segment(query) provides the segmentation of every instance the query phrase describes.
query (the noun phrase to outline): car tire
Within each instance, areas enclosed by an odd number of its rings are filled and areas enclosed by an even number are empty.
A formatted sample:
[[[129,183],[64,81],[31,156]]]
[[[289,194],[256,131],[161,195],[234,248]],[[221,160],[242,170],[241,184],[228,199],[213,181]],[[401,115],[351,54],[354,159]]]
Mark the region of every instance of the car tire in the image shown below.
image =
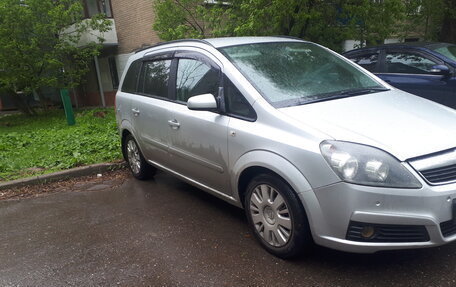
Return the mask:
[[[252,179],[247,188],[244,204],[249,226],[255,237],[268,252],[278,257],[286,259],[297,257],[309,248],[313,242],[306,214],[304,209],[298,197],[291,187],[279,177],[271,174],[260,174]]]
[[[132,135],[127,135],[123,143],[123,150],[125,157],[126,161],[133,176],[138,179],[143,180],[148,179],[154,176],[156,172],[156,168],[147,163],[139,148],[138,144]]]

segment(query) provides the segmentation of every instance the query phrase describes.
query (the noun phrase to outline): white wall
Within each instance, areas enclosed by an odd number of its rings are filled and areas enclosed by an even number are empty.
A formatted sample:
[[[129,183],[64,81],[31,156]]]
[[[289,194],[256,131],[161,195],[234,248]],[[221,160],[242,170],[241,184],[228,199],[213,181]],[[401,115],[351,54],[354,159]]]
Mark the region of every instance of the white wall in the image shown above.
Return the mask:
[[[128,53],[126,54],[122,54],[116,55],[116,66],[117,64],[119,82],[122,76],[127,62],[130,56],[134,54],[135,53]]]
[[[101,78],[102,85],[105,92],[112,91],[113,89],[112,81],[109,66],[108,58],[106,57],[104,58],[99,58],[99,63]]]
[[[354,40],[345,40],[343,44],[343,50],[344,52],[347,51],[357,48],[359,48],[359,46],[361,43],[360,41]]]
[[[107,46],[116,45],[118,44],[118,40],[117,36],[116,27],[114,19],[108,19],[111,23],[111,30],[104,32],[95,31],[90,29],[86,32],[82,34],[77,45],[78,47],[82,47],[88,44],[93,42],[98,43],[98,37],[102,37],[104,40],[103,45]],[[65,29],[64,28],[62,35],[69,34],[69,35],[75,32],[75,25],[72,25]],[[86,19],[82,21],[90,21]]]
[[[356,40],[345,40],[343,44],[343,52],[358,48],[361,42]],[[389,38],[391,39],[386,39],[384,40],[384,44],[397,43],[403,42],[402,39],[396,38]]]

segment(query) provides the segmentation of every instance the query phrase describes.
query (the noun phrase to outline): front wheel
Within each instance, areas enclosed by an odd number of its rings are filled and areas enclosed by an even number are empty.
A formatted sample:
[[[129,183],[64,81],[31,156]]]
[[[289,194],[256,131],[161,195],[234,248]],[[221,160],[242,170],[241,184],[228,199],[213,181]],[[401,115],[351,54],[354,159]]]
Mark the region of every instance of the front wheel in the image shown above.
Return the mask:
[[[150,178],[156,173],[156,169],[147,163],[140,150],[135,140],[132,135],[128,135],[125,139],[123,145],[124,153],[125,157],[133,176],[138,179],[143,180]]]
[[[283,258],[291,258],[300,255],[312,242],[309,226],[305,212],[295,192],[280,178],[276,176],[268,174],[262,174],[253,178],[247,188],[245,199],[245,209],[249,225],[256,238],[266,250],[276,256]]]

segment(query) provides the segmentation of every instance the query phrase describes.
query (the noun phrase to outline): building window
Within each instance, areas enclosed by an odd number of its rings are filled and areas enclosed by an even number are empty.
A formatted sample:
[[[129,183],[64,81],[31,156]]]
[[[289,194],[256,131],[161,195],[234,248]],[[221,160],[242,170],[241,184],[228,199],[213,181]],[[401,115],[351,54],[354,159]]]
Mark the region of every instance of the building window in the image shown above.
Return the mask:
[[[114,89],[118,89],[119,83],[119,79],[118,75],[116,62],[115,57],[109,57],[108,60],[111,77],[113,88]]]
[[[107,18],[112,18],[112,16],[111,5],[110,0],[84,0],[85,12],[85,16],[89,18],[93,16],[101,13],[105,14]]]

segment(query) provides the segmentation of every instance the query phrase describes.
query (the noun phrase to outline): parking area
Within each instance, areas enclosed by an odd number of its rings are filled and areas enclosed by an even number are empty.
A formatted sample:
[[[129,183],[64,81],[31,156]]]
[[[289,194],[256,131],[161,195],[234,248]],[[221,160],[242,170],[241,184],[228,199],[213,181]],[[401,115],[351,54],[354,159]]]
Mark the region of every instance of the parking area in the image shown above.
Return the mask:
[[[61,192],[40,197],[0,202],[0,286],[91,286],[96,285],[145,286],[431,286],[448,286],[456,284],[454,269],[456,262],[456,244],[430,249],[380,253],[371,255],[348,254],[318,247],[313,253],[298,260],[286,261],[274,257],[265,252],[249,233],[243,211],[234,207],[180,181],[169,175],[159,172],[153,181],[142,182],[129,178],[121,186],[99,190],[94,189],[78,192]]]

